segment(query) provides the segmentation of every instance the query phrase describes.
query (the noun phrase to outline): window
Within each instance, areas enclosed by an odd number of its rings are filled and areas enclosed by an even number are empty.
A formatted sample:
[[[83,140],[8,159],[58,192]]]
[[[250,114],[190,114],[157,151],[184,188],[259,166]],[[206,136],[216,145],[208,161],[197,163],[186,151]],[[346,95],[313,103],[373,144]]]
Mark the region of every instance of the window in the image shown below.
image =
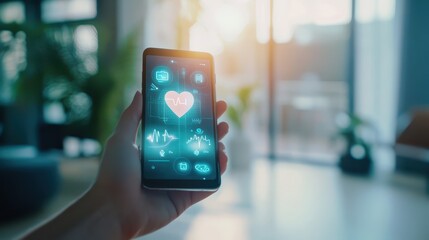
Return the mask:
[[[351,1],[335,0],[324,1],[302,0],[274,0],[273,24],[275,47],[275,70],[276,90],[275,97],[276,137],[276,156],[311,158],[316,155],[321,159],[333,162],[336,157],[336,149],[331,143],[332,136],[336,133],[335,120],[337,113],[347,111],[347,94],[346,75],[348,55],[349,31],[349,24],[351,16]],[[174,2],[164,1],[151,1],[148,12],[147,26],[160,26],[161,22],[167,26],[181,26],[165,33],[166,28],[155,29],[151,27],[146,34],[159,39],[151,39],[151,46],[163,43],[162,47],[181,48],[210,52],[215,56],[217,80],[217,91],[219,99],[227,99],[232,105],[237,102],[237,90],[244,86],[254,86],[252,97],[252,109],[243,119],[248,138],[253,139],[256,152],[265,156],[269,153],[268,128],[268,48],[270,20],[270,1],[266,0],[232,0],[208,1],[195,1]],[[181,8],[177,15],[172,14],[171,8]],[[159,16],[170,16],[166,19]],[[238,131],[232,127],[232,132]]]
[[[42,2],[42,20],[47,23],[60,22],[76,20],[88,19],[92,19],[96,17],[97,13],[96,4],[96,0],[46,0]]]

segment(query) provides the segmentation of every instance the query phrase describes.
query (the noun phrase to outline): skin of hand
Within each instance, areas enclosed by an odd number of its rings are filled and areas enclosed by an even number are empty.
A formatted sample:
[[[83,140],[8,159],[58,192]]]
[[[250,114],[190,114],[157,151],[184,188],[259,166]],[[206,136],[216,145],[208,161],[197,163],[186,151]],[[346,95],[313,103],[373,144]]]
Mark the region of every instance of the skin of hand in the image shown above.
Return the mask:
[[[161,228],[175,219],[192,205],[214,193],[212,192],[147,190],[141,187],[141,172],[140,151],[136,145],[136,134],[141,121],[142,113],[142,96],[141,92],[136,92],[133,100],[129,107],[123,112],[115,131],[107,141],[96,182],[83,196],[52,219],[26,234],[25,239],[128,239],[149,233]],[[224,151],[224,145],[219,142],[218,146],[221,174],[225,171],[227,164],[227,157]],[[228,133],[228,125],[224,121],[217,125],[219,141]],[[220,101],[216,103],[216,117],[219,118],[226,110],[227,106],[225,102]]]
[[[117,213],[120,220],[121,230],[125,238],[146,234],[154,231],[166,225],[172,221],[185,211],[190,206],[213,194],[212,192],[157,190],[149,190],[141,187],[141,173],[140,152],[136,144],[136,135],[142,116],[142,94],[137,91],[131,104],[123,113],[113,135],[108,139],[102,159],[98,178],[94,187],[94,191],[99,191],[111,201],[113,206],[119,211]],[[218,148],[221,174],[226,170],[227,162],[227,157],[224,151],[226,147],[219,141]],[[217,127],[219,140],[223,138],[227,133],[229,128],[227,122],[220,122]],[[218,118],[227,110],[227,104],[223,101],[216,102],[216,117]]]

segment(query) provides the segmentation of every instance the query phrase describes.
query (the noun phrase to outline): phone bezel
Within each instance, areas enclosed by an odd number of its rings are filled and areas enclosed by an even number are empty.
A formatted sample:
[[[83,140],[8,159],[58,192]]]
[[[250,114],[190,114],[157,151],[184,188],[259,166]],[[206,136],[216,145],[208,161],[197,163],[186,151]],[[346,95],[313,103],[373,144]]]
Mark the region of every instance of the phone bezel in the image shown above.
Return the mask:
[[[214,180],[192,180],[170,179],[166,180],[162,179],[149,179],[144,177],[144,165],[145,163],[143,154],[145,141],[143,139],[144,134],[145,118],[142,117],[141,159],[142,186],[149,189],[176,190],[212,191],[218,189],[221,183],[220,172],[220,167],[218,149],[217,123],[216,114],[216,104],[215,83],[214,62],[211,54],[204,52],[200,52],[179,50],[155,48],[148,48],[143,51],[142,82],[143,108],[142,110],[145,114],[146,104],[146,90],[148,86],[146,79],[146,57],[150,55],[185,58],[202,59],[209,60],[210,66],[210,73],[211,79],[210,84],[210,88],[212,92],[212,109],[214,118],[213,121],[214,131],[216,176]]]

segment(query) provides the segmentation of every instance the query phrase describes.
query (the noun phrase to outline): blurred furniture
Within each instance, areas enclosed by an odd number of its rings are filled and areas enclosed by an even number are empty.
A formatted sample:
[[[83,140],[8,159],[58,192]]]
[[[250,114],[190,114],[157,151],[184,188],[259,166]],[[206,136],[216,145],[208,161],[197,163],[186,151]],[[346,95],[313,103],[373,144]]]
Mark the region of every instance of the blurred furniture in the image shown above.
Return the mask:
[[[100,162],[98,158],[75,158],[71,159],[62,157],[57,161],[59,174],[61,178],[57,193],[40,209],[31,214],[28,214],[15,219],[11,218],[3,219],[0,223],[0,239],[18,239],[24,232],[33,227],[50,218],[59,211],[73,202],[87,190],[93,183],[97,175],[98,167]],[[27,198],[30,200],[35,197],[31,196]],[[0,185],[4,182],[1,179]],[[3,206],[0,210],[1,213],[3,210]],[[50,183],[46,186],[49,187]]]
[[[23,216],[41,209],[48,201],[52,199],[58,191],[60,180],[58,159],[55,156],[46,154],[39,154],[35,148],[31,146],[2,146],[0,149],[0,222]]]
[[[310,75],[300,80],[283,80],[278,82],[276,87],[277,93],[277,122],[279,130],[277,134],[277,146],[276,150],[278,156],[293,156],[303,159],[316,159],[321,162],[334,163],[337,161],[337,150],[333,148],[332,141],[332,136],[336,135],[337,129],[335,123],[335,118],[339,112],[345,112],[347,105],[346,86],[344,82],[326,81],[319,80],[316,75]]]
[[[401,132],[397,138],[395,147],[396,153],[396,170],[426,175],[427,181],[427,191],[429,194],[429,110],[420,110],[413,113],[410,122],[405,129]]]

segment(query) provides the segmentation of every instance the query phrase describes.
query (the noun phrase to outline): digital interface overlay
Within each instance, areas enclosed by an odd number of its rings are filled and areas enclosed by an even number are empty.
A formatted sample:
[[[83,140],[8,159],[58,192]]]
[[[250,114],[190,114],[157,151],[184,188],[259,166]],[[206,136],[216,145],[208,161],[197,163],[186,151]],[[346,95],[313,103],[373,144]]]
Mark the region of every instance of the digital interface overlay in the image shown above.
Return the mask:
[[[146,59],[146,63],[145,122],[142,139],[144,150],[144,170],[145,178],[154,179],[212,180],[216,178],[215,139],[213,122],[214,116],[212,105],[213,94],[211,86],[211,76],[210,61],[205,59],[184,58],[148,55]]]

